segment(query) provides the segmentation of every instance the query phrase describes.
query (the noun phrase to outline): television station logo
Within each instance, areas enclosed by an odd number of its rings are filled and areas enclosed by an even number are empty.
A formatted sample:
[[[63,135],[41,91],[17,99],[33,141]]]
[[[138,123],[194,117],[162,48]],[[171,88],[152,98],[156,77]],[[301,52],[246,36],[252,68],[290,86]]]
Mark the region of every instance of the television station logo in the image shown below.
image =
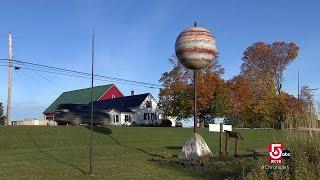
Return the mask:
[[[269,151],[269,163],[276,164],[280,164],[284,162],[284,159],[289,159],[291,156],[291,152],[289,150],[285,150],[284,147],[284,145],[280,143],[272,143],[271,145],[270,143],[268,147]]]

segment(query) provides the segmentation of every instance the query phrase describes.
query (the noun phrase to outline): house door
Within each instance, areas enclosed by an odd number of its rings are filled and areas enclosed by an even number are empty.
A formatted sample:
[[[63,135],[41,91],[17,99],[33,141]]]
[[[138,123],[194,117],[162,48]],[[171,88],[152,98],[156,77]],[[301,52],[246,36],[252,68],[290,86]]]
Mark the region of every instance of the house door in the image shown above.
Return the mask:
[[[119,115],[114,115],[113,121],[114,120],[113,122],[117,124],[119,123]]]

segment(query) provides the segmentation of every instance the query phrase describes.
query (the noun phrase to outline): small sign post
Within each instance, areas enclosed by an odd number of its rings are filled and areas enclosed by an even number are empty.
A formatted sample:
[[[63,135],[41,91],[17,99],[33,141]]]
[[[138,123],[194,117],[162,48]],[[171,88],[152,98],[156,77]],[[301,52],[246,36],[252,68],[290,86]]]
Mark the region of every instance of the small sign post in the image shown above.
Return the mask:
[[[222,123],[218,124],[209,124],[209,131],[212,132],[218,132],[222,131],[220,129],[222,125],[222,129],[223,131],[221,132],[225,132],[226,130],[228,131],[232,131],[232,125],[226,125]]]
[[[222,123],[218,124],[209,124],[209,131],[212,132],[219,132],[219,157],[221,157],[225,154],[227,153],[227,143],[224,144],[223,141],[223,136],[224,136],[226,141],[228,140],[227,133],[226,135],[225,131],[232,131],[232,125],[225,125]]]
[[[219,124],[209,124],[209,131],[212,132],[219,132],[219,155],[220,159],[223,155],[228,155],[228,142],[230,138],[234,138],[235,140],[235,144],[234,155],[235,157],[239,156],[239,150],[240,140],[242,140],[243,139],[240,133],[238,132],[233,132],[232,129],[232,125],[225,125],[221,123]],[[224,143],[223,140],[223,135],[224,137]]]

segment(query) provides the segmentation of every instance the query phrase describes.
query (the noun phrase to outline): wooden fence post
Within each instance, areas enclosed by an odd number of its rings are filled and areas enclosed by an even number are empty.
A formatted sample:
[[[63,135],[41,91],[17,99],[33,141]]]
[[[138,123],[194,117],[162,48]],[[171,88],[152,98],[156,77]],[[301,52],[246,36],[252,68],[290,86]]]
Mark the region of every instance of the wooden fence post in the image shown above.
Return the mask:
[[[219,157],[222,157],[223,153],[223,125],[224,124],[220,123],[220,130],[219,134],[220,132],[219,141]]]
[[[225,150],[224,151],[225,155],[228,155],[228,146],[229,134],[225,132],[224,135],[225,133]]]
[[[234,155],[237,156],[238,156],[239,146],[239,137],[237,137],[235,143],[235,151]]]

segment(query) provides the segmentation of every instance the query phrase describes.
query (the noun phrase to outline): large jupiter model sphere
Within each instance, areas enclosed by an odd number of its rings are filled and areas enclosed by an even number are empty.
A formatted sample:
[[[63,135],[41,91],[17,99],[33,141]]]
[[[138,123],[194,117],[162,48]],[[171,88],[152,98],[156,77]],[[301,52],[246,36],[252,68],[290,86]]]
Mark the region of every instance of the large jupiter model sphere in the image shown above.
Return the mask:
[[[210,32],[210,31],[205,28],[201,27],[191,27],[180,33],[176,41],[175,45],[175,49],[176,55],[181,63],[188,69],[200,69],[205,67],[209,65],[216,56],[217,55],[215,42],[215,38]]]

